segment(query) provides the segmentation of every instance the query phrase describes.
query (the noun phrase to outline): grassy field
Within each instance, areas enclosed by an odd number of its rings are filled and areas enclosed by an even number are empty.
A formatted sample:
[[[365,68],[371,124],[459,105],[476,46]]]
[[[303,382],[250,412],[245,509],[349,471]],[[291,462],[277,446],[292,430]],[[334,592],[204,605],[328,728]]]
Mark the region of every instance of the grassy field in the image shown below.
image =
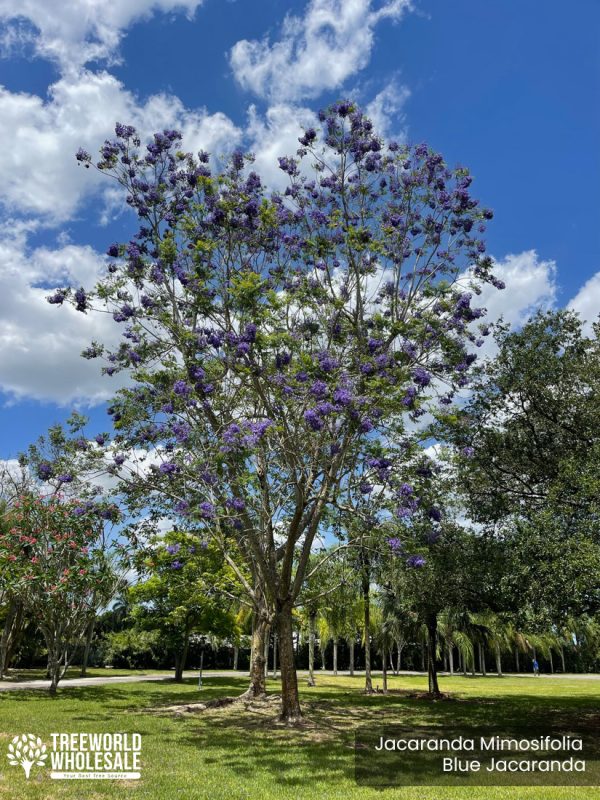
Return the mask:
[[[319,676],[316,688],[302,687],[306,723],[294,730],[276,723],[276,703],[245,712],[237,705],[179,716],[160,707],[207,700],[239,693],[246,685],[245,677],[208,678],[201,693],[192,680],[184,684],[145,682],[98,687],[66,688],[51,700],[44,691],[23,691],[0,694],[0,800],[93,800],[104,798],[167,800],[271,800],[283,798],[314,800],[462,800],[591,800],[600,796],[597,788],[544,787],[368,789],[354,783],[353,730],[362,723],[396,723],[413,726],[455,726],[465,722],[501,724],[518,719],[536,719],[543,734],[545,721],[557,718],[579,720],[599,714],[600,680],[509,678],[444,678],[442,687],[452,698],[434,703],[418,695],[427,687],[421,676],[402,676],[389,679],[392,695],[362,695],[362,678]],[[8,742],[16,734],[30,731],[49,741],[49,732],[126,732],[142,734],[142,779],[138,781],[51,781],[46,768],[35,768],[27,782],[22,769],[8,765],[5,755]],[[270,690],[277,691],[277,684],[271,681]]]

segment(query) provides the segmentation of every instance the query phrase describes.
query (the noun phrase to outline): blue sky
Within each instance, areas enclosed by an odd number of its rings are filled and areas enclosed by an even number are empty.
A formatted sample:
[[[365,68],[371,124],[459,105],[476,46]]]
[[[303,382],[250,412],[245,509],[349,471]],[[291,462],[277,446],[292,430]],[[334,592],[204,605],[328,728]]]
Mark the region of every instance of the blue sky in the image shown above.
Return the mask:
[[[109,243],[132,235],[134,221],[122,207],[122,198],[75,164],[74,153],[80,145],[94,153],[117,121],[131,122],[146,134],[165,126],[182,128],[188,149],[205,148],[218,155],[240,144],[256,152],[259,169],[277,186],[276,155],[294,152],[300,124],[309,124],[318,108],[349,94],[371,110],[382,132],[432,144],[449,162],[469,165],[475,177],[476,194],[496,212],[487,240],[508,288],[489,298],[488,310],[518,326],[535,307],[570,305],[590,321],[600,310],[600,232],[597,194],[600,183],[600,46],[600,4],[595,0],[581,0],[569,8],[553,0],[505,0],[496,3],[473,0],[302,0],[234,0],[0,0],[0,153],[2,217],[0,221],[0,458],[9,458],[75,407],[90,412],[96,428],[108,428],[104,402],[113,385],[78,354],[89,338],[114,336],[110,323],[46,305],[44,287],[68,282],[91,284]]]

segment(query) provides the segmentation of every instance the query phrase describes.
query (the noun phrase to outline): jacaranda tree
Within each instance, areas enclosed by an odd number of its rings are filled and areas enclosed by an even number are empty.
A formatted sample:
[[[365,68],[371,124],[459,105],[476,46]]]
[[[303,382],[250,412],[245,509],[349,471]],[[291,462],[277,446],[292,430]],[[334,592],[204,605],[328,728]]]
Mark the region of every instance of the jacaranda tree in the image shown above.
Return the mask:
[[[109,311],[123,327],[123,343],[111,353],[97,341],[85,352],[88,357],[105,357],[107,374],[129,369],[134,386],[116,394],[111,410],[117,430],[115,465],[127,481],[126,457],[134,451],[146,455],[145,467],[135,475],[134,487],[147,507],[154,497],[167,498],[175,515],[189,518],[216,542],[247,592],[260,625],[276,624],[279,635],[282,679],[282,718],[290,721],[300,716],[292,636],[292,608],[300,591],[315,537],[326,509],[340,493],[355,492],[371,477],[397,493],[398,514],[410,515],[415,498],[407,502],[400,485],[404,418],[422,413],[423,398],[437,385],[443,402],[450,404],[456,387],[464,385],[479,335],[473,323],[485,313],[470,304],[480,282],[495,281],[481,236],[490,213],[469,194],[471,179],[466,168],[449,169],[441,156],[423,145],[409,147],[381,140],[368,120],[354,104],[342,101],[320,115],[320,128],[305,130],[296,155],[278,160],[290,183],[284,193],[270,193],[251,166],[251,158],[235,151],[221,172],[212,173],[207,153],[181,153],[181,136],[175,131],[158,132],[144,149],[134,128],[117,123],[115,140],[104,142],[99,162],[80,150],[78,160],[111,176],[122,186],[141,226],[128,243],[110,245],[108,271],[95,288],[60,288],[49,300],[55,304],[70,300],[80,312]]]

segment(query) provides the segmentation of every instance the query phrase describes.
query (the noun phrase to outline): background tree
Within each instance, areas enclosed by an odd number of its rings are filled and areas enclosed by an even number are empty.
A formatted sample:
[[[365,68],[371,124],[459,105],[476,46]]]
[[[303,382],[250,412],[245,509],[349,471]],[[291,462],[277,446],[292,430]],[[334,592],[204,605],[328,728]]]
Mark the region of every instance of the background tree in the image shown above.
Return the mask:
[[[55,495],[48,498],[25,495],[13,504],[13,526],[0,536],[0,563],[4,580],[9,583],[11,592],[20,599],[26,612],[35,622],[44,637],[48,651],[48,670],[51,683],[49,692],[54,693],[69,664],[75,648],[81,641],[91,618],[106,604],[117,589],[119,581],[102,545],[103,523],[96,510]]]
[[[129,597],[133,605],[131,614],[135,625],[141,628],[159,632],[162,651],[172,655],[175,663],[175,681],[182,681],[191,635],[198,634],[235,638],[240,632],[236,624],[236,605],[224,593],[236,588],[231,569],[223,567],[222,557],[214,545],[199,546],[197,537],[186,531],[171,531],[160,538],[156,537],[149,542],[142,557],[137,559],[141,578],[129,589]]]

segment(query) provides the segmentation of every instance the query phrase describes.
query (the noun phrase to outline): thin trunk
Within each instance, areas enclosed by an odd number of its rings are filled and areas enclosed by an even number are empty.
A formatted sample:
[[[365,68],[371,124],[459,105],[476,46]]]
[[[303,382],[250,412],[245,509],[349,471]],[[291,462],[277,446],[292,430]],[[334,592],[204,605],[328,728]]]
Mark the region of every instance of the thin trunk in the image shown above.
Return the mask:
[[[309,669],[308,686],[315,686],[314,668],[315,650],[316,626],[316,612],[311,611],[309,615],[309,660]]]
[[[333,640],[333,673],[336,677],[338,673],[338,640],[336,636]]]
[[[273,670],[272,675],[273,679],[276,679],[277,673],[277,633],[274,633],[273,640]]]
[[[518,648],[515,648],[515,658],[516,672],[519,673],[520,671],[520,661],[519,652]]]
[[[11,643],[14,637],[20,604],[16,599],[10,599],[8,606],[7,613],[0,641],[0,680],[9,666],[9,652],[11,648]]]
[[[468,676],[467,675],[467,660],[465,654],[461,651],[459,651],[459,657],[460,659],[462,672],[464,677]]]
[[[450,672],[451,675],[454,675],[454,647],[451,643],[448,648],[448,657]]]
[[[397,647],[397,674],[399,674],[401,670],[402,664],[401,666],[401,661],[403,646],[400,642],[398,642]]]
[[[496,671],[499,678],[503,676],[502,670],[501,655],[500,648],[497,644],[495,649]]]
[[[239,646],[234,646],[233,655],[233,670],[236,671],[238,670],[239,650]]]
[[[445,673],[449,672],[448,652],[447,648],[443,650],[444,668]]]
[[[551,674],[554,674],[554,668],[552,652],[553,651],[549,650],[549,658]]]
[[[382,673],[383,693],[388,694],[387,669],[387,651],[386,647],[382,647]]]
[[[368,573],[363,573],[362,587],[364,610],[364,631],[365,653],[365,693],[373,693],[371,669],[371,654],[370,631],[370,582]]]
[[[60,648],[53,642],[48,648],[48,661],[47,672],[50,680],[49,693],[52,695],[56,695],[57,687],[61,677],[61,664],[62,656],[60,652]]]
[[[480,642],[479,647],[479,652],[480,670],[481,674],[485,677],[487,675],[486,670],[485,657],[484,646]]]
[[[431,614],[427,620],[427,659],[429,694],[434,697],[440,697],[440,692],[438,682],[436,663],[436,647],[437,625],[437,618],[435,614]]]
[[[292,724],[302,718],[299,699],[293,637],[292,603],[285,603],[278,608],[277,622],[279,637],[281,681],[281,709],[280,720]]]
[[[95,616],[91,619],[86,631],[86,635],[80,677],[86,677],[89,658],[96,620]]]
[[[560,654],[563,674],[566,673],[564,650],[563,646],[561,644],[560,650]]]
[[[355,647],[355,643],[354,636],[352,636],[349,641],[349,672],[350,676],[354,676]]]
[[[271,631],[271,625],[268,625],[267,627],[264,644],[264,676],[266,680],[268,677],[268,662],[270,641]]]

